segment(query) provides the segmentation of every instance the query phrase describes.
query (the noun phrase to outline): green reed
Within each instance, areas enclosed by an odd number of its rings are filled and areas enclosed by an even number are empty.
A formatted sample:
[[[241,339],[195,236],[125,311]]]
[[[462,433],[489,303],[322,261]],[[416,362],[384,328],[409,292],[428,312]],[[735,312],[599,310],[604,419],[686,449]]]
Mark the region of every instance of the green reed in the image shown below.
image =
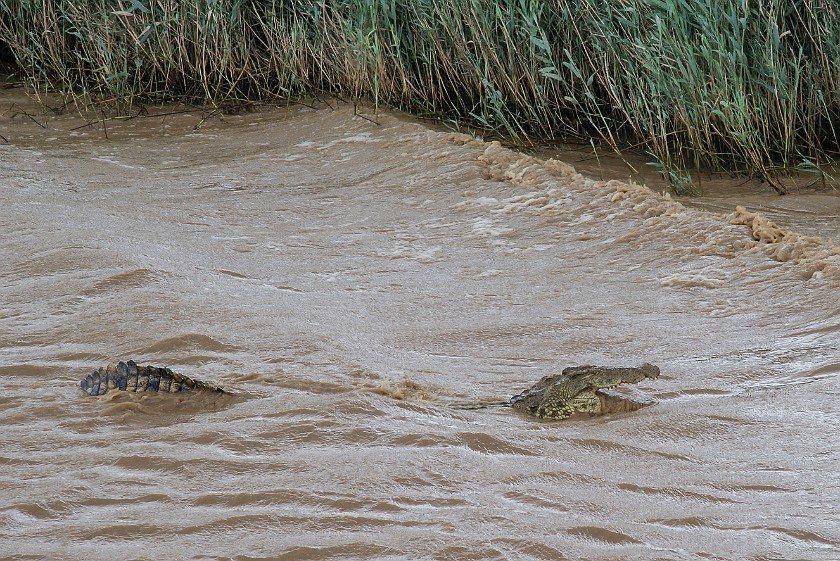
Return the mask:
[[[831,0],[355,0],[0,0],[0,34],[32,84],[86,100],[113,100],[127,106],[142,98],[185,99],[216,104],[239,100],[288,98],[322,91],[393,105],[425,115],[474,123],[511,138],[597,137],[616,150],[629,145],[641,146],[665,170],[686,170],[703,166],[768,176],[782,170],[828,161],[840,151],[836,128],[840,122],[840,2]]]

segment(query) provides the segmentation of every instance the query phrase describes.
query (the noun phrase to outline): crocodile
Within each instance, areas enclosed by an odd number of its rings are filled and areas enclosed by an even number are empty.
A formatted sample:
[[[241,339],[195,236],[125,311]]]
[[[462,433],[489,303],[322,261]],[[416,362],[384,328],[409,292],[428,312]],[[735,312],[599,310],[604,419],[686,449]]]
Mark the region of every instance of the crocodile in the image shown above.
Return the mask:
[[[565,368],[561,373],[544,377],[530,388],[506,401],[475,403],[455,403],[449,405],[461,409],[480,409],[490,407],[510,407],[543,419],[558,420],[580,415],[595,415],[639,410],[648,404],[602,391],[614,388],[625,383],[638,383],[645,379],[655,379],[659,377],[660,369],[652,364],[646,363],[639,367],[623,367],[579,366]]]
[[[80,382],[81,389],[88,394],[94,396],[102,395],[114,389],[133,392],[167,392],[172,393],[201,390],[224,394],[230,393],[215,385],[194,379],[165,368],[148,365],[139,367],[134,361],[130,360],[98,368]]]
[[[602,390],[614,388],[625,383],[638,383],[645,379],[657,379],[660,374],[660,368],[646,362],[640,367],[619,367],[579,366],[566,368],[559,374],[545,377],[529,389],[511,398],[509,402],[510,407],[527,412],[537,417],[545,419],[564,419],[579,414],[588,414],[593,415],[637,410],[647,404],[603,392]]]

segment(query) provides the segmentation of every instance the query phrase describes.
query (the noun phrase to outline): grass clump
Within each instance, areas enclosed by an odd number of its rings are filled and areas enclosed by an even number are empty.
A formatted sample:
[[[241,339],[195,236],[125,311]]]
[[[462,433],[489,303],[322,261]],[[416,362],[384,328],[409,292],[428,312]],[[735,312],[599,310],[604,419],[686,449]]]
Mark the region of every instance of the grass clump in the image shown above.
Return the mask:
[[[651,153],[655,164],[684,179],[686,169],[705,167],[771,177],[778,171],[829,161],[840,151],[836,132],[840,122],[840,4],[834,0],[553,0],[139,0],[0,0],[0,35],[33,85],[88,99],[115,100],[128,107],[139,98],[188,99],[206,103],[298,96],[322,91],[394,105],[423,115],[471,121],[508,137],[597,137],[615,149],[633,144]]]

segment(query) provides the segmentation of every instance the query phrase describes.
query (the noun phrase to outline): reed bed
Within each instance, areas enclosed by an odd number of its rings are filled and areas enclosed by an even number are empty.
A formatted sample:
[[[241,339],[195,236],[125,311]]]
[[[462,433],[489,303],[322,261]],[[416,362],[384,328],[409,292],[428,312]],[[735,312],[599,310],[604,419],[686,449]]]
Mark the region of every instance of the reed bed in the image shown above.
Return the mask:
[[[617,150],[632,145],[649,152],[653,161],[672,177],[677,190],[689,170],[705,167],[770,177],[783,170],[820,168],[840,152],[837,134],[840,123],[840,3],[833,0],[97,0],[0,0],[0,38],[33,85],[85,100],[116,101],[124,107],[152,98],[219,104],[239,100],[276,100],[325,92],[392,105],[427,116],[469,122],[514,139],[596,138]]]

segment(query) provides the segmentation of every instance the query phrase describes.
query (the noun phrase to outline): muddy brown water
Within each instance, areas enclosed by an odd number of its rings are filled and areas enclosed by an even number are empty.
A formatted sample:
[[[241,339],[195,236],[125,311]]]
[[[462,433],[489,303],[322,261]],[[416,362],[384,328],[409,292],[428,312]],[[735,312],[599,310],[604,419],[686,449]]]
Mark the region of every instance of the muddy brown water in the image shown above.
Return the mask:
[[[206,120],[193,110],[129,121],[84,126],[78,118],[28,108],[20,90],[0,91],[0,243],[0,559],[474,559],[837,560],[840,556],[838,383],[840,379],[840,254],[828,240],[836,235],[835,209],[787,198],[778,226],[712,199],[717,214],[685,206],[644,187],[585,178],[563,162],[540,160],[381,112],[374,123],[343,107],[316,110],[300,107]],[[627,391],[656,403],[637,412],[561,422],[540,422],[507,409],[459,410],[447,403],[505,398],[569,364],[637,365],[647,361],[661,366],[663,376]],[[162,365],[234,390],[236,396],[112,394],[93,399],[80,393],[78,380],[99,365],[125,358]]]

